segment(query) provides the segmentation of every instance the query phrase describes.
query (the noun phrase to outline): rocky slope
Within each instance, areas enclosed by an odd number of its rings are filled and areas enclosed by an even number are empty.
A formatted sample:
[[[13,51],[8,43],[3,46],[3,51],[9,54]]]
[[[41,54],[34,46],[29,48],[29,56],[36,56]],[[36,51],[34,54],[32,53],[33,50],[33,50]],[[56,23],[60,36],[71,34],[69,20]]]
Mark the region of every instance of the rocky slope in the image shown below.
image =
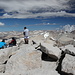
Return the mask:
[[[22,32],[18,33],[16,32],[12,33],[12,36],[10,35],[9,36],[7,32],[6,34],[8,35],[6,36],[1,37],[7,39],[6,42],[6,44],[7,42],[8,44],[11,39],[12,38],[10,37],[15,36],[17,41],[17,46],[9,47],[5,48],[0,50],[0,75],[75,75],[75,65],[74,67],[75,63],[75,40],[72,36],[70,38],[70,34],[71,35],[73,34],[65,33],[67,34],[63,33],[57,33],[53,31],[31,31],[30,33],[29,44],[24,44],[24,41]],[[9,33],[10,34],[10,31]]]

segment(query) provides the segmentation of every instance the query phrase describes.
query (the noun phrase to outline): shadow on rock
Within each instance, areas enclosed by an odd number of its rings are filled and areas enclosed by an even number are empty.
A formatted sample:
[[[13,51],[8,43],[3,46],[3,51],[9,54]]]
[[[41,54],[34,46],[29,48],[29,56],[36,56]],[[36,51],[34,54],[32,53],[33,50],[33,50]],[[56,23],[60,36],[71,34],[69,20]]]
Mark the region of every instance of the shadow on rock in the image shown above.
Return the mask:
[[[49,56],[47,55],[49,54],[47,54],[43,52],[42,51],[41,59],[45,61],[55,62],[58,61],[53,58]]]
[[[59,74],[62,75],[72,75],[74,74],[68,73],[64,73],[66,72],[61,71],[62,67],[62,62],[66,54],[64,51],[62,51],[60,59],[59,58],[59,63],[56,69],[56,72],[57,70]]]

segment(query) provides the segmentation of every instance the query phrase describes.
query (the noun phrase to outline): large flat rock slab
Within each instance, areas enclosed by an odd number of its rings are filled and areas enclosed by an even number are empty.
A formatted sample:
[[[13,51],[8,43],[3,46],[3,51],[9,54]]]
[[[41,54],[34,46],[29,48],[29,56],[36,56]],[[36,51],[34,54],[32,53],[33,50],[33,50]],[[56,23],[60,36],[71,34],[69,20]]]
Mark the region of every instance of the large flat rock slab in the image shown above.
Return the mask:
[[[60,56],[61,55],[61,51],[58,47],[54,47],[53,44],[43,43],[42,42],[39,46],[42,52],[47,53],[45,54],[49,54],[47,55],[57,60]]]
[[[67,72],[65,73],[70,73],[74,75],[75,75],[75,56],[73,56],[66,54],[66,55],[62,62],[62,71]]]

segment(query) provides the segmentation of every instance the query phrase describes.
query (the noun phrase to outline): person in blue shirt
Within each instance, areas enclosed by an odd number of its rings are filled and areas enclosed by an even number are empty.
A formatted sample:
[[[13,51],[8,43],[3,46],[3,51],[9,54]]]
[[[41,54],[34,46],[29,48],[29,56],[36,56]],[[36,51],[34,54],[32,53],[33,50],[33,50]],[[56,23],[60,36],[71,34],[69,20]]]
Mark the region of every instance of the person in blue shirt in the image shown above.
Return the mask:
[[[4,49],[2,48],[6,47],[5,39],[3,39],[0,43],[0,49]]]

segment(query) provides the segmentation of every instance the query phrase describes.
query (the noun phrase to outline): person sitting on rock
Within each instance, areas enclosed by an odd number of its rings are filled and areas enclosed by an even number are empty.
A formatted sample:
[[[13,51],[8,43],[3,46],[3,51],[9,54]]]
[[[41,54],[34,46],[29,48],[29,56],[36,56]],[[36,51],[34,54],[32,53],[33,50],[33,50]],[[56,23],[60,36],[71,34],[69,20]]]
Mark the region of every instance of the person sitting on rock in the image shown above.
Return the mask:
[[[7,47],[7,43],[6,45],[5,40],[4,38],[0,43],[0,49],[2,49],[6,47]]]
[[[9,47],[16,46],[16,40],[13,36],[12,39],[10,43],[9,42]]]

